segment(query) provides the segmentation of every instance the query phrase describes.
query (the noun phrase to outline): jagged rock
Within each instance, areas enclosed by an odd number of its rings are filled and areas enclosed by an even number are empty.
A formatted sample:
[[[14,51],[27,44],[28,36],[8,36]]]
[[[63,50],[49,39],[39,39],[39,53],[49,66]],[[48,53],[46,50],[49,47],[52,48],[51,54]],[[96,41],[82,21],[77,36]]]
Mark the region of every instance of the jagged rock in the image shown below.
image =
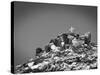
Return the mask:
[[[36,48],[36,57],[35,59],[31,59],[27,62],[21,65],[17,65],[16,68],[15,73],[26,73],[43,72],[60,71],[78,70],[95,69],[97,68],[97,45],[93,42],[91,42],[91,34],[92,33],[88,32],[83,35],[78,34],[73,32],[74,30],[74,28],[71,28],[69,32],[70,33],[63,33],[58,36],[56,37],[58,38],[52,39],[51,40],[48,45],[45,46],[45,47],[43,51],[42,48]]]

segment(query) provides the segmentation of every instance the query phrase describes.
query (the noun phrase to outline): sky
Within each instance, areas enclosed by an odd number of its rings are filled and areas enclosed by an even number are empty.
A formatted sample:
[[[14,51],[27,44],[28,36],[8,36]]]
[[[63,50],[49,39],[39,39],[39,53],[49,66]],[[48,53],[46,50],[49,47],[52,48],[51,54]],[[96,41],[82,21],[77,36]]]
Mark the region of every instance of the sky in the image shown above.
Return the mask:
[[[41,47],[42,48],[49,43],[50,39],[55,38],[58,34],[63,32],[67,32],[70,27],[71,26],[75,28],[77,33],[83,34],[89,31],[92,35],[92,41],[97,42],[97,7],[95,6],[86,6],[72,5],[54,4],[42,3],[18,2],[14,2],[14,66],[20,64],[24,63],[25,62],[29,59],[31,58],[35,58],[35,50],[37,47]]]

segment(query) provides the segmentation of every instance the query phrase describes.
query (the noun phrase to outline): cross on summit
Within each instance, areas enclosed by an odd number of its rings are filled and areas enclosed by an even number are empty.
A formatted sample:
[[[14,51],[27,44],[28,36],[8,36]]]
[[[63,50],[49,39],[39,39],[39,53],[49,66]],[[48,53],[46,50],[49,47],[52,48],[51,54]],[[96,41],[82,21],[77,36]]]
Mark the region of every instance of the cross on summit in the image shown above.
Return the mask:
[[[72,34],[73,33],[75,29],[75,28],[71,26],[69,30]]]

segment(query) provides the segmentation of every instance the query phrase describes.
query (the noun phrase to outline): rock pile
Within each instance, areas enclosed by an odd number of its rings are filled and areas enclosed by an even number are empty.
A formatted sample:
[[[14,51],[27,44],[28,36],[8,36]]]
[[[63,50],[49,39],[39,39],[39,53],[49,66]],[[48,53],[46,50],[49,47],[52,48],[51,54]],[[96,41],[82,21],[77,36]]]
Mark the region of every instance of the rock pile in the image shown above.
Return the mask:
[[[36,51],[36,57],[35,59],[31,59],[25,63],[20,65],[17,65],[15,71],[15,73],[28,73],[41,72],[45,72],[60,71],[77,70],[95,69],[97,68],[97,45],[93,42],[91,42],[91,34],[92,33],[88,32],[82,35],[78,34],[73,32],[73,28],[71,28],[69,32],[65,33],[63,33],[59,35],[55,38],[50,40],[50,42],[43,48],[45,49],[39,48],[37,48]]]

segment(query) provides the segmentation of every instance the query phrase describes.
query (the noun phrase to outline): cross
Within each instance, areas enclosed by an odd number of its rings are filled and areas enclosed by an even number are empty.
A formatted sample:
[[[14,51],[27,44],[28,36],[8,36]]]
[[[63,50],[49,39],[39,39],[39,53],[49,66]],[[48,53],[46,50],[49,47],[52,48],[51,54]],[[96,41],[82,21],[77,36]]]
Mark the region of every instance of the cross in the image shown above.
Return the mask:
[[[74,32],[75,28],[74,29],[71,25],[71,28],[69,30],[70,32]]]

